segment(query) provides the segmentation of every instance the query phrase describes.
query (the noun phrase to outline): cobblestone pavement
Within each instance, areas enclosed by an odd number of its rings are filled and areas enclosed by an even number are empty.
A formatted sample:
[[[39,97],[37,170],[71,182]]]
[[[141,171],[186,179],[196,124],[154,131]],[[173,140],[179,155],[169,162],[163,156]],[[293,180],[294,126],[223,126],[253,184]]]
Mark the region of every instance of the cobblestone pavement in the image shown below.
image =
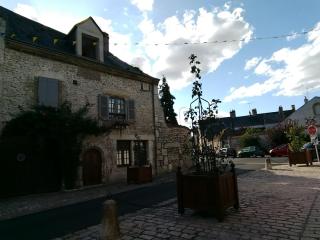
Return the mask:
[[[129,185],[125,182],[120,182],[115,184],[109,185],[104,185],[81,189],[82,190],[75,190],[51,193],[39,194],[10,198],[4,199],[0,199],[0,220],[12,219],[13,218],[50,209],[68,205],[86,201],[97,198],[115,194],[126,191],[133,190],[138,188],[150,186],[164,182],[173,181],[175,177],[175,173],[168,173],[155,178],[153,182],[141,185]]]
[[[189,239],[200,240],[223,239],[297,239],[310,240],[320,239],[320,166],[317,162],[313,167],[297,166],[290,167],[282,165],[274,167],[273,170],[267,171],[262,170],[240,175],[238,178],[240,202],[240,207],[239,211],[232,209],[227,211],[225,220],[221,222],[210,216],[201,215],[188,210],[181,217],[177,212],[176,199],[172,199],[159,205],[119,217],[122,239],[126,240],[135,239],[140,240],[163,239],[178,240]],[[101,226],[97,225],[56,239],[63,240],[89,240],[98,239]]]

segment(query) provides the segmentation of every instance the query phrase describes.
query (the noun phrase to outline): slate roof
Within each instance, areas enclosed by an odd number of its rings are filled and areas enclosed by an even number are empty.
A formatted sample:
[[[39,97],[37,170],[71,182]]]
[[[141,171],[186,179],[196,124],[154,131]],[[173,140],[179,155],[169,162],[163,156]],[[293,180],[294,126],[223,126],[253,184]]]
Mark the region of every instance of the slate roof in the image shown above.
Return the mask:
[[[218,118],[214,119],[209,119],[205,120],[203,124],[207,130],[209,137],[213,137],[215,135],[219,134],[221,130],[226,129],[237,129],[239,130],[251,127],[264,127],[269,124],[276,124],[280,123],[287,117],[295,110],[286,110],[282,112],[282,115],[278,112],[261,113],[261,114],[242,116],[233,118],[231,117]]]
[[[4,18],[6,22],[6,29],[5,36],[7,39],[11,39],[37,47],[45,48],[49,50],[71,55],[77,56],[74,43],[74,34],[71,33],[72,31],[68,34],[63,33],[17,14],[7,9],[0,6],[0,17]],[[151,78],[155,80],[157,79],[144,73],[138,68],[132,66],[121,60],[109,52],[104,52],[104,64],[112,68]],[[59,39],[55,45],[53,39]],[[37,41],[33,41],[33,37],[37,37]]]
[[[224,126],[228,127],[229,128],[240,128],[245,128],[257,126],[263,126],[269,124],[276,124],[281,122],[294,111],[292,110],[284,110],[282,116],[277,112],[261,113],[261,114],[242,116],[233,118],[229,117],[221,118],[220,119]]]

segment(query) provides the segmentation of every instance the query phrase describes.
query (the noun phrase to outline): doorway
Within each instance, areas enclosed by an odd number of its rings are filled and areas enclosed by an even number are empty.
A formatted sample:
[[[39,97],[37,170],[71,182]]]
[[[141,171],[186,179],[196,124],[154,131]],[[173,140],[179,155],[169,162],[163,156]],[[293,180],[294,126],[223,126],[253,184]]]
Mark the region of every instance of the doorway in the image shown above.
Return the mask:
[[[83,182],[84,186],[100,184],[102,180],[102,162],[101,153],[96,149],[89,149],[84,153],[83,160]]]

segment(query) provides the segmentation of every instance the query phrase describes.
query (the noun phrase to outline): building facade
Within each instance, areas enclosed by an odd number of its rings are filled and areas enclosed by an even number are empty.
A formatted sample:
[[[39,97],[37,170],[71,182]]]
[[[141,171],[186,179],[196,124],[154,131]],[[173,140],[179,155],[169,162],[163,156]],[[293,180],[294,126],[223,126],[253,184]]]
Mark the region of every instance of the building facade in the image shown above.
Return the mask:
[[[240,136],[244,134],[246,129],[251,128],[259,129],[263,130],[269,128],[271,128],[279,124],[291,114],[295,112],[295,107],[293,104],[291,110],[283,110],[283,106],[279,106],[278,111],[272,112],[262,113],[258,113],[256,109],[252,109],[249,115],[245,116],[236,116],[235,110],[230,111],[230,117],[226,117],[209,120],[205,123],[207,134],[212,141],[213,146],[218,149],[222,147],[231,147],[240,150]],[[261,134],[260,137],[263,141],[262,145],[267,145],[266,138],[265,134]]]
[[[311,123],[315,124],[319,129],[320,125],[320,97],[315,97],[309,100],[305,97],[304,101],[304,105],[303,105],[285,119],[285,121],[294,121],[298,123],[299,125],[304,126],[310,125]]]
[[[109,37],[107,33],[103,32],[91,17],[75,25],[67,35],[16,14],[0,6],[0,100],[1,104],[0,113],[1,128],[23,109],[28,109],[37,104],[56,107],[66,101],[70,102],[74,111],[89,103],[89,116],[98,120],[100,124],[115,126],[110,133],[99,136],[89,136],[83,144],[83,151],[80,157],[80,165],[78,169],[78,185],[82,186],[124,180],[126,176],[126,166],[133,165],[136,160],[135,149],[139,148],[144,154],[145,161],[152,165],[154,173],[170,170],[181,158],[184,141],[188,138],[188,130],[177,126],[169,130],[165,122],[162,108],[158,98],[158,84],[159,80],[144,73],[139,69],[120,60],[109,51]],[[175,152],[175,157],[168,158],[169,152]],[[176,134],[186,138],[174,139]]]

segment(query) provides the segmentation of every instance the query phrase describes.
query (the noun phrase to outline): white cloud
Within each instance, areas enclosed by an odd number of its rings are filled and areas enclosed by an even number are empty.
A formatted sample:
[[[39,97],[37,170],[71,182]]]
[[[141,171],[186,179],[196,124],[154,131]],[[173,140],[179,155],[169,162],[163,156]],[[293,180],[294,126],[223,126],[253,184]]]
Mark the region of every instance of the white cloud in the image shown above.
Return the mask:
[[[188,58],[192,52],[196,54],[201,62],[201,74],[204,75],[209,72],[215,71],[220,65],[224,61],[233,57],[243,46],[248,41],[252,34],[252,28],[243,18],[243,8],[232,9],[227,7],[222,9],[216,8],[211,11],[201,8],[197,11],[193,10],[185,11],[181,19],[176,16],[169,17],[159,24],[155,25],[145,12],[143,14],[144,19],[137,25],[142,34],[141,44],[136,46],[132,42],[130,34],[122,34],[118,32],[112,27],[113,21],[97,16],[93,17],[102,30],[108,32],[110,39],[110,51],[123,60],[135,66],[139,67],[144,71],[152,76],[161,78],[165,74],[170,85],[171,89],[181,89],[192,82],[193,77],[190,73],[190,67],[188,63]],[[86,17],[75,15],[69,12],[65,12],[38,10],[33,6],[19,4],[15,10],[20,13],[24,12],[25,16],[36,20],[43,24],[63,32],[68,33],[75,24],[83,20]],[[152,10],[153,1],[142,1],[132,0],[132,3],[136,5],[141,11],[146,11]],[[184,45],[183,42],[190,42],[194,43],[220,41],[235,39],[246,39],[246,41],[222,43],[216,44],[194,44]],[[154,43],[160,43],[156,47]],[[170,46],[165,44],[170,42]]]
[[[39,21],[38,18],[38,14],[36,9],[29,5],[18,3],[16,8],[13,10],[17,13],[23,16],[33,20],[35,21]]]
[[[249,70],[253,68],[260,62],[261,58],[262,57],[255,57],[253,58],[252,58],[246,61],[245,68],[243,69],[248,70]]]
[[[148,11],[152,11],[153,7],[154,0],[131,0],[131,4],[135,5],[140,11],[144,12]]]
[[[123,15],[128,16],[129,16],[128,9],[127,7],[124,7],[123,11]]]
[[[206,10],[202,8],[197,11],[186,11],[181,20],[176,16],[172,16],[157,25],[145,15],[143,21],[139,24],[139,28],[143,34],[143,38],[142,43],[145,48],[146,57],[152,59],[152,74],[157,77],[165,75],[172,89],[180,89],[190,84],[193,78],[190,72],[190,67],[188,63],[188,58],[192,52],[197,55],[201,65],[202,75],[216,70],[223,61],[233,57],[242,47],[247,42],[234,42],[214,44],[191,44],[185,45],[184,42],[193,43],[218,41],[238,39],[244,39],[248,40],[252,34],[251,26],[243,19],[242,14],[243,10],[239,8],[233,10],[219,9],[212,12]],[[160,43],[156,46],[153,44]]]
[[[14,12],[15,12],[23,16],[38,22],[42,23],[42,24],[65,33],[68,33],[74,25],[84,19],[80,18],[82,17],[76,16],[66,12],[62,12],[46,10],[42,9],[40,10],[33,6],[25,4],[22,4],[18,3],[16,8],[14,8]]]
[[[293,32],[288,36],[286,38],[287,41],[291,41],[295,39],[300,35],[295,32]]]
[[[306,43],[299,47],[294,49],[288,48],[283,48],[273,53],[269,59],[263,59],[253,72],[259,76],[268,78],[264,82],[258,83],[248,86],[242,86],[236,89],[234,88],[230,91],[230,95],[226,96],[224,100],[228,102],[238,99],[256,96],[260,96],[271,92],[275,95],[290,96],[296,96],[305,94],[306,91],[311,92],[320,91],[320,70],[319,66],[320,56],[320,21],[316,26],[314,31],[310,32],[307,37],[307,43]]]
[[[219,110],[218,111],[217,117],[221,118],[225,117],[229,117],[230,115],[230,113],[228,112],[223,111]]]

